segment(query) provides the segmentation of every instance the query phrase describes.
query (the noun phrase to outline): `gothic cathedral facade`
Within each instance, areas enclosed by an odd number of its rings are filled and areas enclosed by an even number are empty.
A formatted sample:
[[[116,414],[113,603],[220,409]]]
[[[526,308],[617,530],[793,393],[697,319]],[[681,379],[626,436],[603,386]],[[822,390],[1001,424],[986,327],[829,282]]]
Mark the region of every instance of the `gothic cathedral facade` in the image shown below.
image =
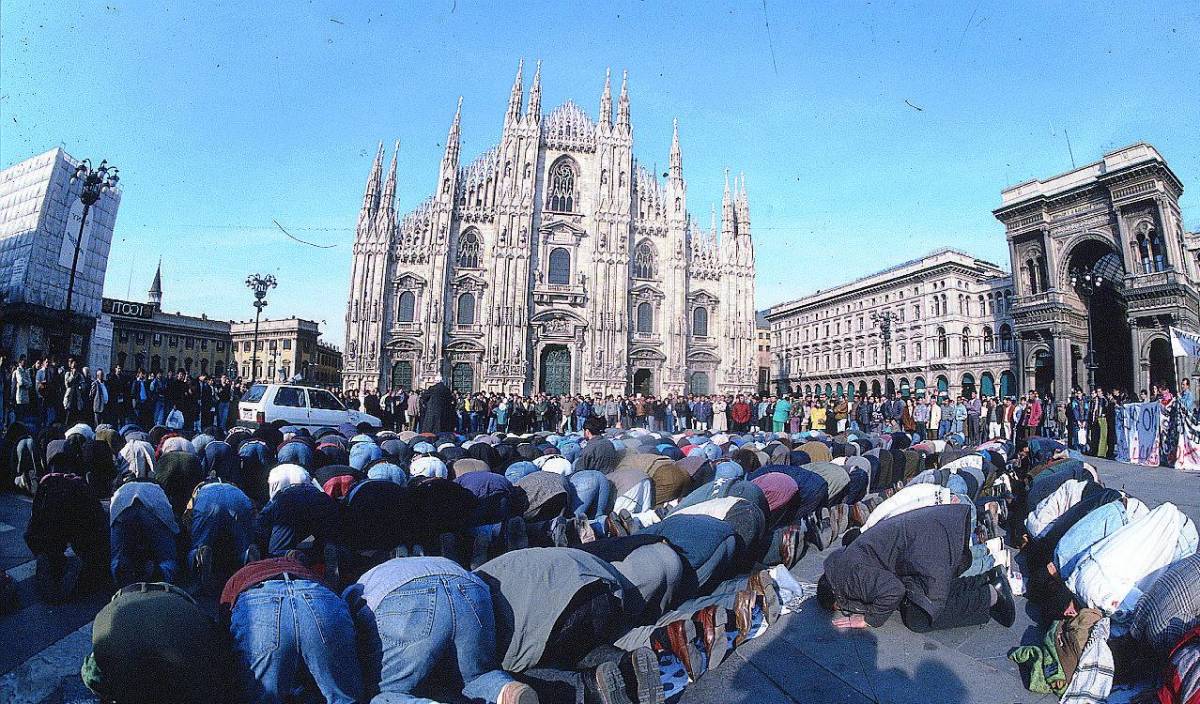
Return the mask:
[[[500,143],[466,165],[459,165],[461,101],[450,128],[434,193],[405,215],[396,215],[396,153],[385,176],[381,144],[368,181],[354,241],[343,380],[346,389],[424,388],[441,375],[455,390],[594,395],[752,392],[755,388],[755,264],[744,178],[731,189],[727,173],[719,227],[700,228],[689,215],[677,122],[664,181],[635,161],[627,82],[623,80],[614,115],[612,91],[606,75],[597,122],[570,100],[543,116],[540,63],[525,103],[521,67],[512,88]]]

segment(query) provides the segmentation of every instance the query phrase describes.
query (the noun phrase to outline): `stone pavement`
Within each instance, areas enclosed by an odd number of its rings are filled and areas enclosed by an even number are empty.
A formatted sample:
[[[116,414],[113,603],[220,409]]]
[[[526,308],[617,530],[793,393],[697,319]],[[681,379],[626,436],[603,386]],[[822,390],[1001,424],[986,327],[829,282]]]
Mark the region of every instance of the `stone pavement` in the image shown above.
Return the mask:
[[[935,702],[942,704],[1010,704],[1054,701],[1054,697],[1033,695],[1024,688],[1017,668],[1005,656],[1016,644],[1035,642],[1040,637],[1033,607],[1020,601],[1017,622],[1011,630],[992,624],[922,635],[911,633],[895,618],[879,629],[839,634],[830,625],[830,615],[810,599],[799,612],[788,615],[761,636],[734,651],[721,666],[689,687],[681,699],[686,704],[705,702],[769,704],[792,702],[808,704],[897,704]],[[0,701],[9,704],[72,704],[96,701],[79,681],[79,666],[90,648],[91,619],[107,599],[102,596],[51,608],[34,596],[32,559],[21,538],[32,505],[28,498],[6,492],[0,495],[0,566],[18,580],[23,609],[0,618]],[[1107,485],[1129,491],[1153,506],[1169,500],[1200,523],[1200,476],[1167,469],[1138,467],[1094,459]],[[792,572],[802,581],[816,582],[825,555],[812,550]]]
[[[883,628],[841,634],[830,626],[830,615],[810,599],[799,612],[786,616],[762,636],[735,650],[717,670],[704,676],[685,691],[680,704],[715,702],[764,704],[782,701],[809,704],[862,703],[898,704],[934,702],[941,704],[1007,704],[1057,701],[1054,696],[1033,694],[1024,687],[1018,668],[1005,656],[1014,645],[1035,643],[1043,636],[1036,623],[1036,609],[1018,596],[1018,620],[1010,630],[993,623],[920,635],[909,631],[894,616]],[[1107,486],[1128,491],[1153,507],[1169,500],[1200,524],[1200,475],[1162,468],[1149,468],[1090,458]],[[826,553],[811,552],[791,571],[800,580],[816,583]]]

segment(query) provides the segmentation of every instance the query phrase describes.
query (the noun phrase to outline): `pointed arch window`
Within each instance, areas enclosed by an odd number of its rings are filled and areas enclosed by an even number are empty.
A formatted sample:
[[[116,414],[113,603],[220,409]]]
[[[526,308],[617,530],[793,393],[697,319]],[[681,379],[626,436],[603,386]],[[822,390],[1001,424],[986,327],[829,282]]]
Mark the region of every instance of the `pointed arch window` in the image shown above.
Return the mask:
[[[644,241],[638,245],[634,256],[633,273],[634,278],[645,279],[650,279],[654,277],[655,267],[655,259],[653,247],[649,242]]]
[[[548,210],[559,212],[574,212],[578,199],[576,189],[577,171],[573,162],[569,157],[563,157],[554,163],[549,174],[549,186],[547,195],[546,206]]]
[[[938,327],[936,331],[937,339],[937,349],[938,357],[948,357],[948,341],[946,332],[943,327]]]
[[[566,248],[559,247],[551,250],[549,257],[547,277],[550,284],[566,285],[570,283],[571,275],[571,254]]]
[[[994,337],[992,328],[989,326],[984,326],[982,340],[984,353],[990,353],[994,351]]]
[[[708,312],[706,308],[702,307],[697,307],[693,310],[692,323],[692,331],[694,336],[699,337],[708,337]]]
[[[460,295],[457,302],[457,314],[456,318],[458,326],[469,326],[475,324],[475,310],[476,302],[474,294],[468,292]]]
[[[411,291],[406,290],[400,294],[398,304],[398,313],[397,318],[399,322],[406,323],[414,322],[415,312],[415,294]]]
[[[458,246],[458,267],[463,268],[479,268],[480,264],[480,238],[478,232],[473,229],[469,229],[460,236]]]
[[[970,328],[964,327],[962,331],[961,340],[961,350],[964,357],[970,355]]]
[[[637,306],[636,313],[636,329],[639,334],[651,334],[653,331],[653,306],[648,302],[642,302]]]

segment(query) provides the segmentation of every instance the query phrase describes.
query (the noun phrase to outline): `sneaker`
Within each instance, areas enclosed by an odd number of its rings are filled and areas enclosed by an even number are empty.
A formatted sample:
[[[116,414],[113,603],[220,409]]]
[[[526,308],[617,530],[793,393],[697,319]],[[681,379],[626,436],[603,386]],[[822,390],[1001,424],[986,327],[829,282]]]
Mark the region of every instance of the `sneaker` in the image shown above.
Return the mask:
[[[633,704],[626,691],[625,682],[617,663],[613,662],[601,663],[593,672],[594,682],[599,701],[603,704]]]
[[[528,685],[520,682],[513,681],[504,685],[497,696],[497,704],[539,704],[539,699],[534,689]]]
[[[590,520],[584,517],[579,517],[576,522],[577,530],[581,544],[585,544],[593,542],[598,538]]]
[[[625,682],[634,682],[637,699],[637,704],[664,704],[665,698],[661,678],[661,673],[658,659],[653,650],[647,647],[641,647],[622,658],[620,666],[625,675]],[[725,642],[723,622],[722,618],[722,626],[719,634],[721,641]],[[724,609],[712,605],[711,608],[724,614]]]

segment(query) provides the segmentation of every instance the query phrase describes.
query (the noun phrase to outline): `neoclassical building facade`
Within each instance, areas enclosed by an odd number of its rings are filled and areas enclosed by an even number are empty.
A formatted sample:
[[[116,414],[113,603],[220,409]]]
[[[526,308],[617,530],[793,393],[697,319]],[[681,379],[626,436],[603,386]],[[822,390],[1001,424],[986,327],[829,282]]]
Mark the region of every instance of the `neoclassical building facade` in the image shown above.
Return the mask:
[[[1011,395],[1016,393],[1014,329],[1010,311],[1013,292],[1011,278],[999,266],[948,247],[842,285],[771,307],[764,312],[771,329],[772,380],[778,393],[860,397],[885,393],[906,396]]]
[[[1016,285],[1013,313],[1018,342],[1022,387],[1061,397],[1074,386],[1087,386],[1089,323],[1090,312],[1096,384],[1104,388],[1122,388],[1135,393],[1155,382],[1175,386],[1181,375],[1193,375],[1194,370],[1172,357],[1168,327],[1176,326],[1195,331],[1200,314],[1197,257],[1199,235],[1185,232],[1178,202],[1184,186],[1152,145],[1140,142],[1106,154],[1099,161],[1044,180],[1033,180],[1002,190],[1001,205],[993,213],[1005,225]],[[1072,274],[1085,271],[1099,273],[1104,283],[1092,294],[1072,284]]]
[[[382,145],[374,161],[357,224],[346,323],[343,382],[346,389],[422,388],[441,375],[457,390],[602,394],[754,391],[756,381],[754,292],[755,262],[745,181],[726,181],[720,220],[703,229],[689,215],[677,123],[664,180],[635,161],[627,82],[623,80],[615,108],[609,77],[605,78],[596,120],[571,101],[542,114],[540,64],[526,99],[520,66],[510,96],[499,143],[466,165],[460,164],[461,99],[453,119],[432,195],[403,216],[396,213],[397,154],[385,176]]]

